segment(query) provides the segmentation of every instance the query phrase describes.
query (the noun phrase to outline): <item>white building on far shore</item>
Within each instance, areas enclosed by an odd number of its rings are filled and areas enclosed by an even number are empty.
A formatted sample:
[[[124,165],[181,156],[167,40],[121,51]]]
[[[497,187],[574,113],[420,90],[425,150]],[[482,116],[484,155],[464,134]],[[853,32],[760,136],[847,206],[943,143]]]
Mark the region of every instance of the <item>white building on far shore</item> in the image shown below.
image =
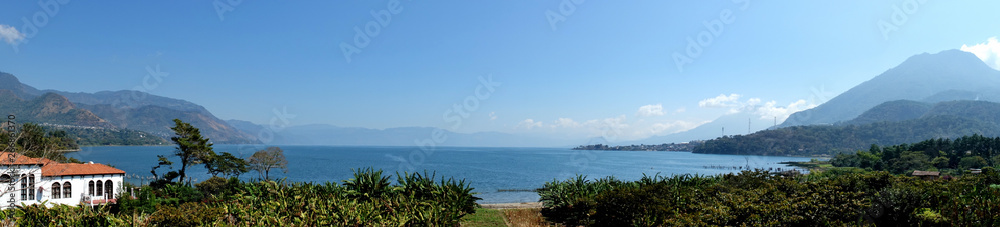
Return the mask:
[[[125,171],[102,164],[88,163],[83,164],[71,163],[60,163],[44,158],[33,158],[10,152],[0,152],[0,196],[0,205],[4,209],[41,203],[45,200],[47,205],[61,204],[72,205],[92,205],[115,202],[122,190]]]

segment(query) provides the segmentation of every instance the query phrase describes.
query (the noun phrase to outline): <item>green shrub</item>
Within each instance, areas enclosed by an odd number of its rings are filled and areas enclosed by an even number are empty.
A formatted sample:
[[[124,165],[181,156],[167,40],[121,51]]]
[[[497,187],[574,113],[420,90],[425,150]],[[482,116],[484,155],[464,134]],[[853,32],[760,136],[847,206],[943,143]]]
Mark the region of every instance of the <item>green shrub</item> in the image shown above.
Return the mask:
[[[1000,177],[993,169],[984,169],[983,174],[965,176],[957,180],[926,180],[880,172],[845,171],[840,174],[816,173],[806,176],[789,176],[758,170],[712,177],[677,176],[668,178],[647,178],[634,182],[588,181],[583,177],[562,181],[549,182],[539,192],[543,205],[543,215],[547,220],[569,226],[581,225],[596,226],[850,226],[865,225],[888,226],[923,226],[946,225],[973,226],[995,226],[1000,223],[1000,189],[992,186],[999,183]]]
[[[207,206],[203,204],[191,202],[187,202],[175,207],[173,206],[161,206],[157,208],[157,212],[153,213],[149,220],[151,224],[159,226],[196,226],[209,225],[219,219],[223,214],[220,208]]]

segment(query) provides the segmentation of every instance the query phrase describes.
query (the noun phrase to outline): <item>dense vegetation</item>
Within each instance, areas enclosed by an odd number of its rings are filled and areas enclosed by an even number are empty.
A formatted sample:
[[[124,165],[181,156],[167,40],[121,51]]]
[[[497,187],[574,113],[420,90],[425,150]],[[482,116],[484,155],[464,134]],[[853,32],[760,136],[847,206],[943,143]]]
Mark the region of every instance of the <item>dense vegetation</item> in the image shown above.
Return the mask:
[[[824,172],[805,175],[752,171],[716,176],[700,176],[646,177],[632,183],[609,178],[592,181],[583,177],[562,181],[549,182],[539,191],[544,207],[541,212],[547,220],[569,226],[585,225],[591,226],[834,226],[876,225],[881,226],[995,226],[1000,224],[1000,174],[992,168],[985,168],[982,174],[968,175],[953,181],[939,180],[929,181],[883,172],[865,172],[855,168],[838,168]]]
[[[464,216],[474,212],[477,206],[468,184],[451,179],[435,181],[434,176],[426,174],[401,174],[396,177],[397,184],[391,184],[388,176],[383,176],[381,171],[368,169],[356,171],[353,178],[340,184],[290,183],[279,181],[241,182],[235,178],[213,178],[193,186],[180,184],[169,184],[159,188],[145,186],[131,194],[127,193],[115,204],[95,208],[60,205],[50,208],[35,206],[0,211],[0,217],[6,217],[6,223],[15,223],[20,226],[289,226],[399,226],[454,225]]]
[[[658,145],[649,145],[645,144],[624,146],[611,146],[602,144],[590,145],[583,145],[573,148],[573,150],[602,150],[625,151],[691,151],[695,147],[701,144],[703,141],[690,141],[692,142],[676,144],[678,143],[672,143],[668,144],[666,143]]]
[[[355,171],[353,178],[340,184],[290,183],[265,179],[261,181],[243,182],[238,179],[239,174],[252,170],[265,173],[275,168],[283,169],[287,163],[280,148],[272,147],[259,151],[249,160],[239,159],[228,153],[216,154],[208,138],[202,137],[199,129],[175,118],[175,126],[171,128],[176,134],[170,139],[178,146],[173,155],[179,158],[180,169],[173,169],[173,162],[164,156],[159,156],[157,164],[150,172],[158,178],[148,185],[137,187],[127,185],[116,203],[97,208],[60,205],[50,208],[40,205],[0,211],[2,222],[24,226],[231,226],[398,226],[455,225],[466,215],[474,213],[478,206],[471,187],[462,180],[440,178],[437,182],[433,174],[397,173],[396,184],[391,184],[389,176],[384,176],[381,170],[366,169]],[[228,178],[215,177],[192,186],[185,171],[202,165],[214,175],[232,176]],[[155,171],[162,167],[172,170],[160,175]]]
[[[140,131],[128,129],[98,128],[68,127],[54,127],[53,131],[64,131],[69,137],[74,139],[76,144],[83,146],[107,146],[111,145],[118,146],[160,145],[167,145],[168,141],[162,138],[152,134]]]
[[[941,115],[909,120],[897,122],[883,122],[859,125],[798,126],[762,131],[747,135],[728,136],[706,141],[703,145],[696,147],[693,152],[698,153],[723,154],[812,156],[817,155],[829,155],[866,149],[872,144],[889,145],[918,142],[930,138],[955,138],[965,135],[979,134],[984,135],[1000,135],[1000,128],[993,124],[971,119],[949,115]]]
[[[954,140],[946,139],[933,139],[911,144],[905,144],[881,147],[873,144],[868,151],[858,151],[852,154],[839,154],[830,161],[832,165],[840,167],[856,167],[879,171],[887,171],[897,174],[906,174],[914,170],[935,171],[941,171],[949,175],[958,175],[969,169],[1000,165],[1000,137],[991,138],[978,135],[962,137]]]
[[[64,131],[47,131],[44,127],[31,123],[24,123],[14,135],[16,152],[29,157],[42,158],[46,158],[60,162],[74,162],[79,163],[80,161],[70,158],[65,157],[61,151],[78,149],[79,147],[71,137]],[[11,134],[5,128],[0,133],[0,150],[7,152],[13,151],[9,146],[11,139]]]

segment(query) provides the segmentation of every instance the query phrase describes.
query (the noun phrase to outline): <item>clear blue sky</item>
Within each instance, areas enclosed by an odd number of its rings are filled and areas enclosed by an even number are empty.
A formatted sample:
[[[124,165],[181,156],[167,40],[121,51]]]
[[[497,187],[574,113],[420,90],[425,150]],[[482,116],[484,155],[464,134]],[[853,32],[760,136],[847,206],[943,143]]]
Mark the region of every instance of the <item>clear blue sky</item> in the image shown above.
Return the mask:
[[[293,125],[314,124],[377,128],[424,126],[450,128],[455,125],[445,119],[446,111],[475,93],[480,77],[490,76],[501,85],[454,129],[461,132],[491,131],[592,136],[604,126],[622,127],[629,139],[684,130],[731,112],[752,110],[780,117],[824,101],[896,65],[912,55],[978,44],[1000,35],[999,1],[732,1],[538,1],[399,1],[397,8],[387,6],[393,1],[234,1],[221,7],[210,1],[126,1],[115,4],[87,1],[70,1],[49,14],[35,1],[4,2],[0,15],[0,70],[17,75],[23,82],[42,89],[88,92],[131,89],[142,85],[147,67],[158,67],[168,74],[149,93],[187,100],[204,106],[223,119],[241,119],[265,124],[274,116],[273,109],[287,109]],[[340,44],[354,44],[355,29],[375,20],[371,11],[391,11],[391,18],[348,63]],[[674,53],[685,54],[689,39],[712,32],[704,22],[729,21],[681,72],[674,59]],[[45,23],[34,32],[21,19]],[[879,29],[880,20],[897,28],[885,34]],[[549,19],[553,14],[563,18],[553,27]]]

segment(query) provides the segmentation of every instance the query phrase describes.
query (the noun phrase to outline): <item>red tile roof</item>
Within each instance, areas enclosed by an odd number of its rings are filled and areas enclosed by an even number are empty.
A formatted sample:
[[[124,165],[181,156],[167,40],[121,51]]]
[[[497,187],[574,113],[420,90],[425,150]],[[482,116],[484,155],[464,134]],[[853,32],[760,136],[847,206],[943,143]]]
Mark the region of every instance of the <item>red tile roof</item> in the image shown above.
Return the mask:
[[[13,162],[10,161],[9,156],[13,152],[0,152],[0,165],[30,165],[39,164],[43,165],[51,163],[56,163],[53,161],[48,159],[42,158],[33,158],[23,155],[19,154],[15,154],[15,158]]]
[[[8,156],[12,152],[0,152],[0,165],[43,165],[41,169],[43,177],[54,176],[92,175],[109,174],[126,174],[123,170],[118,169],[102,164],[87,164],[65,163],[59,163],[49,159],[43,158],[33,158],[23,155],[17,154],[13,162],[11,162]]]
[[[54,176],[92,175],[111,174],[125,174],[125,171],[102,164],[88,164],[66,163],[51,163],[43,166],[41,170],[43,177]]]

